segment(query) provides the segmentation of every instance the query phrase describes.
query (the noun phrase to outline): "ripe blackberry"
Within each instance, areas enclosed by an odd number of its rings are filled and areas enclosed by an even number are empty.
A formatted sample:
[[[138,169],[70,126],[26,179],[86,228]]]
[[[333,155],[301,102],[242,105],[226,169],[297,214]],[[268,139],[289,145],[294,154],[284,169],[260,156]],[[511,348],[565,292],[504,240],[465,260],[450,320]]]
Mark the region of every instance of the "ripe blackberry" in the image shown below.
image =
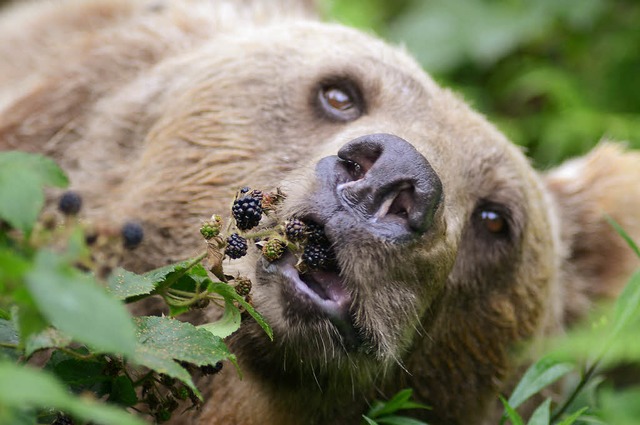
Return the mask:
[[[129,249],[133,249],[137,247],[142,241],[144,236],[144,232],[142,227],[139,223],[131,221],[124,224],[121,230],[121,234],[125,248]]]
[[[333,256],[329,246],[327,245],[309,244],[305,246],[301,259],[311,270],[321,270],[329,268],[333,262]]]
[[[245,195],[235,200],[232,207],[232,213],[235,219],[238,229],[243,230],[247,230],[257,226],[260,221],[262,214],[261,200],[249,195]]]
[[[268,240],[265,244],[262,249],[262,254],[267,260],[271,262],[276,260],[280,258],[284,252],[286,248],[286,243],[282,240],[277,238],[273,238]]]
[[[225,249],[225,255],[232,259],[237,259],[243,257],[247,252],[248,247],[246,239],[236,233],[233,233],[226,239],[227,245]]]
[[[80,195],[76,192],[72,191],[65,191],[60,198],[58,203],[58,207],[59,211],[68,216],[78,214],[82,206],[82,199]]]
[[[307,230],[306,230],[309,243],[317,245],[328,245],[329,241],[324,232],[324,226],[314,222],[306,223]]]
[[[295,218],[286,221],[285,226],[285,234],[288,240],[292,242],[301,242],[305,239],[307,235],[306,231],[307,227],[304,222]]]

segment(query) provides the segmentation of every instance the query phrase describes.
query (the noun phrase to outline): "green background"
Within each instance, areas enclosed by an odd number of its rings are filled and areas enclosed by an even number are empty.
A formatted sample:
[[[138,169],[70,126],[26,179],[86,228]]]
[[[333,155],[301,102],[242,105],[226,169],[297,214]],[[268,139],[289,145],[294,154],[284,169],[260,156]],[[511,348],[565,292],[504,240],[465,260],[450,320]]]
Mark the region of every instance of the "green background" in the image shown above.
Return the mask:
[[[372,32],[395,44],[404,45],[439,82],[461,93],[472,106],[482,112],[516,143],[525,147],[537,167],[547,168],[567,158],[586,152],[601,140],[610,139],[627,142],[630,147],[640,148],[640,1],[569,0],[319,0],[325,18]]]

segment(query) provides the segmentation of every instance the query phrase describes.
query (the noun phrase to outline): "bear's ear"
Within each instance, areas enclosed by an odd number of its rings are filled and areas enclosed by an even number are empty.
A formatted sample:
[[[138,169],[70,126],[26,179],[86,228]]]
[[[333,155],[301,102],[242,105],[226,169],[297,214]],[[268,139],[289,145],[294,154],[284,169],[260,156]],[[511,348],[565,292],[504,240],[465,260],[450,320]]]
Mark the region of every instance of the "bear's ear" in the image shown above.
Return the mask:
[[[584,157],[571,160],[548,172],[545,176],[547,186],[555,200],[559,218],[561,255],[560,262],[562,284],[564,288],[565,320],[570,323],[581,315],[593,299],[616,296],[640,262],[631,248],[614,229],[606,217],[613,218],[636,242],[640,236],[640,152],[627,151],[619,144],[604,142]]]

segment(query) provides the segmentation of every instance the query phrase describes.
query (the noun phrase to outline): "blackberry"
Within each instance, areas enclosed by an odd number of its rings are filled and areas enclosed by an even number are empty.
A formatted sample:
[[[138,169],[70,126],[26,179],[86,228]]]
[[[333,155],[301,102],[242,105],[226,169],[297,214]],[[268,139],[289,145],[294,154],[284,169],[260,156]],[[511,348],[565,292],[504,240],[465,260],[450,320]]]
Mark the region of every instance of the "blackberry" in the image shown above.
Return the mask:
[[[286,243],[280,239],[276,238],[268,240],[265,244],[262,249],[263,256],[270,262],[274,261],[280,258],[283,254],[286,248]]]
[[[247,230],[257,226],[260,221],[262,214],[261,200],[249,195],[245,195],[235,200],[232,209],[232,213],[235,219],[238,229],[243,230]]]
[[[233,233],[226,239],[227,245],[225,249],[225,255],[232,259],[237,259],[243,257],[247,252],[248,247],[246,239],[236,233]]]
[[[121,234],[125,248],[129,249],[133,249],[137,247],[142,241],[144,236],[144,232],[142,227],[139,223],[131,221],[124,224],[121,230]]]
[[[247,278],[237,278],[236,281],[235,290],[237,294],[243,297],[247,296],[250,292],[252,287],[252,281]]]
[[[72,425],[75,423],[74,422],[71,417],[65,414],[59,413],[54,420],[51,425]]]
[[[311,270],[321,270],[329,268],[333,262],[333,255],[328,245],[309,244],[305,246],[301,259]]]
[[[329,241],[324,232],[324,226],[314,222],[307,222],[306,227],[307,237],[310,244],[321,245],[328,245]]]
[[[77,215],[80,210],[82,206],[82,199],[80,195],[76,192],[72,191],[68,191],[63,193],[59,200],[58,205],[59,211],[65,215]]]
[[[221,220],[220,216],[213,215],[210,220],[205,221],[200,228],[200,232],[205,239],[208,240],[216,236],[220,233]]]
[[[306,233],[307,227],[304,222],[298,219],[294,218],[289,220],[285,223],[285,234],[288,240],[292,242],[303,242],[307,235]]]

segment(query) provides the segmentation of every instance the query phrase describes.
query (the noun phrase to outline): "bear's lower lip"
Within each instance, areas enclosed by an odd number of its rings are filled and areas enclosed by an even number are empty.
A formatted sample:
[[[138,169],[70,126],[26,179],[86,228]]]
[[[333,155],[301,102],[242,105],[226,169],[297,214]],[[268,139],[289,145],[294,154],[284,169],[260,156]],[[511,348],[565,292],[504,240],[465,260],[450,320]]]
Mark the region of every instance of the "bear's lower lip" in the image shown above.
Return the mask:
[[[342,322],[349,321],[349,310],[352,302],[351,295],[344,285],[344,281],[336,271],[318,271],[308,272],[301,275],[295,267],[295,257],[289,254],[284,258],[279,261],[278,267],[281,273],[290,283],[295,294],[301,298],[309,301],[323,312],[328,315],[330,319]]]

